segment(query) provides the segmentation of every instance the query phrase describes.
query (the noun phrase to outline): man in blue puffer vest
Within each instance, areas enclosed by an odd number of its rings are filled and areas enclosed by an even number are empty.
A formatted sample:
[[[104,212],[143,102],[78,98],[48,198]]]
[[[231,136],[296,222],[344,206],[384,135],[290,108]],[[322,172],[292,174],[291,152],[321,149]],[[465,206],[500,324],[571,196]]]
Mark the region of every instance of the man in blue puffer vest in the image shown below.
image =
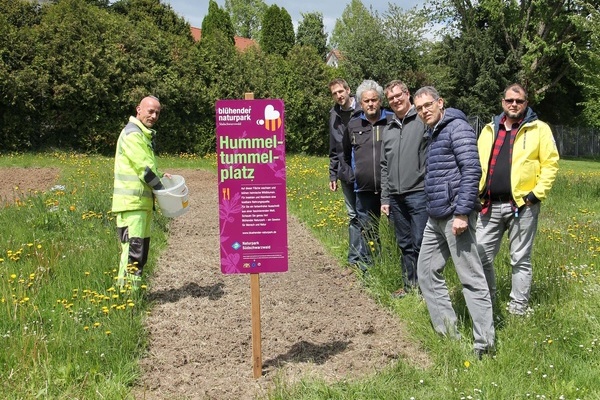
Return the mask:
[[[452,108],[444,109],[444,102],[434,87],[426,86],[414,93],[414,105],[420,117],[429,128],[430,141],[426,165],[425,188],[429,218],[423,234],[423,239],[417,266],[420,287],[428,308],[434,329],[439,333],[454,338],[460,338],[457,326],[457,317],[452,305],[443,273],[447,260],[451,255],[459,279],[462,284],[465,301],[472,319],[475,355],[480,358],[494,350],[495,334],[490,294],[481,261],[477,252],[476,227],[478,212],[481,208],[478,193],[478,187],[481,174],[476,135],[462,111]]]

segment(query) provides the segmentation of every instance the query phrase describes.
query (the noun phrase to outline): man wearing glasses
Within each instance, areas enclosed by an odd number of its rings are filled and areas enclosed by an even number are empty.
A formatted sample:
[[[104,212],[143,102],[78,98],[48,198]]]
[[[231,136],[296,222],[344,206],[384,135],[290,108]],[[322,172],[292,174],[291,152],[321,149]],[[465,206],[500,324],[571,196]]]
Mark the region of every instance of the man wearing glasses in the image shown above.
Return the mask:
[[[423,239],[417,266],[420,287],[428,308],[434,329],[439,333],[452,338],[461,338],[457,326],[457,317],[452,305],[443,273],[448,258],[452,257],[458,277],[463,287],[463,293],[472,321],[475,353],[478,358],[493,351],[495,335],[490,294],[477,248],[476,237],[476,220],[481,206],[478,196],[478,186],[481,174],[476,135],[462,111],[451,108],[444,109],[444,102],[435,88],[426,85],[414,94],[414,105],[420,117],[429,128],[430,141],[426,163],[425,190],[427,197],[427,209],[429,216],[423,235]]]
[[[477,228],[477,239],[479,252],[493,301],[496,293],[496,285],[493,261],[499,250],[504,232],[508,231],[508,235],[512,270],[512,286],[507,310],[511,314],[520,316],[527,315],[530,311],[528,305],[532,280],[531,252],[536,232],[541,200],[545,199],[555,179],[558,169],[559,156],[550,127],[538,119],[536,113],[528,106],[526,90],[520,84],[511,84],[505,89],[502,101],[503,112],[494,118],[492,122],[484,127],[478,140],[479,155],[483,173],[479,187],[483,206]]]
[[[424,182],[426,151],[428,140],[425,129],[425,125],[418,115],[410,100],[410,94],[406,85],[401,80],[394,80],[387,84],[384,91],[391,109],[394,111],[394,117],[385,128],[383,134],[381,160],[381,212],[388,216],[393,224],[397,244],[402,253],[401,266],[403,285],[391,295],[395,298],[402,298],[411,290],[418,287],[416,264],[421,246],[424,228],[427,221],[426,198],[424,190]]]

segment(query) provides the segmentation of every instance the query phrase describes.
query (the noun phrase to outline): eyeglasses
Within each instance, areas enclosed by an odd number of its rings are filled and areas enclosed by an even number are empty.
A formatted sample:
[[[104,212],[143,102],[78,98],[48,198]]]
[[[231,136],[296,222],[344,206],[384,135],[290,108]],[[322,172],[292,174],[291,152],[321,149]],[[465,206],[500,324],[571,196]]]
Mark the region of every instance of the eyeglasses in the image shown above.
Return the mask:
[[[392,102],[398,100],[402,98],[406,92],[401,92],[401,93],[394,95],[390,97],[387,97],[388,102]]]
[[[416,109],[417,113],[421,114],[424,110],[428,110],[430,111],[433,107],[433,105],[438,101],[436,100],[434,101],[427,102],[420,106],[417,106]]]
[[[515,103],[519,105],[521,105],[525,103],[527,101],[523,99],[503,99],[503,101],[507,104],[511,104]]]

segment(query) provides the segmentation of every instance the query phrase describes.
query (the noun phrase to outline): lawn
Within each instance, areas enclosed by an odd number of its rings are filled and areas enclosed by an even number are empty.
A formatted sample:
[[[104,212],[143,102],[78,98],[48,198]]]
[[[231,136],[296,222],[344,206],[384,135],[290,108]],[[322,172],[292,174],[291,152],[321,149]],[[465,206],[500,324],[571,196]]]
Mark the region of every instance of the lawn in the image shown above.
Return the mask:
[[[471,357],[471,326],[456,275],[451,267],[446,272],[453,301],[461,319],[460,327],[464,340],[454,342],[437,336],[431,328],[425,304],[415,293],[398,301],[389,295],[400,283],[397,250],[387,221],[382,221],[382,254],[364,286],[379,303],[407,324],[408,329],[434,361],[430,369],[419,369],[401,361],[362,381],[326,385],[318,381],[305,381],[293,387],[276,386],[271,399],[600,399],[600,284],[598,255],[600,251],[600,163],[587,160],[561,160],[559,175],[549,198],[544,202],[533,255],[534,279],[532,294],[533,314],[524,319],[509,315],[504,308],[510,289],[510,268],[506,243],[497,258],[499,301],[496,317],[497,356],[479,361]],[[0,338],[3,350],[0,354],[0,397],[10,399],[49,398],[129,398],[131,386],[140,374],[137,362],[145,350],[146,338],[141,324],[149,305],[136,293],[115,288],[117,244],[114,229],[114,216],[109,212],[112,187],[112,162],[110,158],[63,153],[35,155],[17,154],[0,156],[0,166],[50,166],[61,169],[60,181],[64,188],[33,195],[0,209]],[[327,158],[290,155],[287,161],[289,211],[298,216],[343,265],[347,244],[347,228],[342,193],[328,191]],[[199,158],[191,154],[174,157],[161,157],[158,164],[172,168],[215,168],[215,156]],[[158,254],[165,248],[169,221],[157,215],[149,271],[154,267]]]

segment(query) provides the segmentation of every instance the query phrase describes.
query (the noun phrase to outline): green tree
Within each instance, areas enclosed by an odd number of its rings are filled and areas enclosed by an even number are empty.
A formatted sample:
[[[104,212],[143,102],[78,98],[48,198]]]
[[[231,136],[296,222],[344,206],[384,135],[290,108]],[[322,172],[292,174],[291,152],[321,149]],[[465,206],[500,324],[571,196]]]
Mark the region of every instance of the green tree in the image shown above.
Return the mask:
[[[320,55],[324,58],[327,52],[327,35],[324,30],[323,17],[322,13],[318,12],[311,13],[302,13],[303,18],[298,27],[296,39],[296,44],[307,46],[313,46]]]
[[[263,17],[260,44],[261,48],[268,54],[278,54],[285,57],[289,51],[294,46],[295,40],[294,30],[291,17],[285,8],[280,8],[275,4],[268,7]]]
[[[419,84],[423,79],[419,70],[419,60],[424,47],[424,32],[427,21],[422,12],[415,9],[408,11],[404,11],[391,3],[388,10],[382,17],[371,9],[367,9],[360,0],[353,0],[344,10],[341,17],[336,22],[332,35],[331,44],[341,52],[342,56],[341,65],[348,73],[352,87],[356,87],[363,79],[373,79],[383,85],[394,79],[402,79],[411,87]]]
[[[286,58],[276,54],[268,54],[270,72],[268,80],[268,97],[285,99],[286,150],[293,153],[326,154],[328,143],[328,133],[326,129],[331,100],[327,92],[328,74],[325,64],[320,56],[312,46],[294,46]]]
[[[43,127],[37,145],[93,151],[108,151],[117,135],[124,116],[122,107],[131,106],[121,93],[128,88],[127,80],[135,80],[143,70],[139,65],[129,66],[139,63],[140,59],[132,59],[135,47],[148,46],[139,36],[139,42],[131,44],[126,38],[136,32],[131,26],[127,31],[121,28],[131,23],[125,18],[79,0],[62,0],[48,8],[35,32],[35,40],[43,44],[32,62],[33,66],[46,73],[48,90],[44,94],[44,103],[39,112]]]
[[[164,4],[159,0],[118,0],[110,7],[113,11],[126,16],[131,20],[136,22],[143,21],[148,21],[156,25],[159,29],[173,34],[187,37],[192,41],[190,26],[186,21],[175,12],[169,4]],[[102,3],[104,0],[88,0],[89,2]]]
[[[576,68],[580,75],[579,83],[582,89],[582,98],[579,105],[583,108],[582,114],[584,123],[600,128],[600,114],[597,110],[597,106],[600,102],[600,68],[600,10],[597,5],[588,2],[583,4],[584,9],[578,17],[573,19],[573,23],[577,24],[577,29],[589,33],[588,47],[584,49],[576,60]]]
[[[508,82],[519,81],[529,90],[531,104],[537,104],[537,111],[546,110],[544,117],[553,122],[565,122],[577,117],[578,111],[567,104],[580,97],[577,89],[579,76],[575,63],[590,46],[590,33],[574,21],[588,14],[578,0],[552,0],[503,2],[496,0],[473,2],[466,0],[451,0],[437,4],[444,18],[450,18],[457,30],[444,41],[449,45],[443,56],[451,64],[457,67],[449,70],[458,84],[457,91],[452,95],[457,98],[466,97],[464,107],[466,112],[481,112],[485,106],[477,108],[477,104],[498,104],[499,94]]]
[[[236,33],[238,36],[247,38],[258,39],[260,35],[261,26],[261,22],[267,6],[263,0],[225,0],[225,9],[229,14]]]
[[[29,2],[10,0],[0,0],[0,151],[21,151],[32,148],[45,128],[39,122],[39,112],[43,109],[44,99],[48,91],[47,72],[32,63],[43,44],[35,40],[34,29],[41,19],[41,8]]]
[[[223,38],[233,45],[235,42],[234,37],[235,33],[229,14],[224,10],[220,8],[214,0],[210,0],[207,14],[204,18],[201,25],[202,33],[202,37],[205,38],[216,32],[222,32],[224,36]]]

